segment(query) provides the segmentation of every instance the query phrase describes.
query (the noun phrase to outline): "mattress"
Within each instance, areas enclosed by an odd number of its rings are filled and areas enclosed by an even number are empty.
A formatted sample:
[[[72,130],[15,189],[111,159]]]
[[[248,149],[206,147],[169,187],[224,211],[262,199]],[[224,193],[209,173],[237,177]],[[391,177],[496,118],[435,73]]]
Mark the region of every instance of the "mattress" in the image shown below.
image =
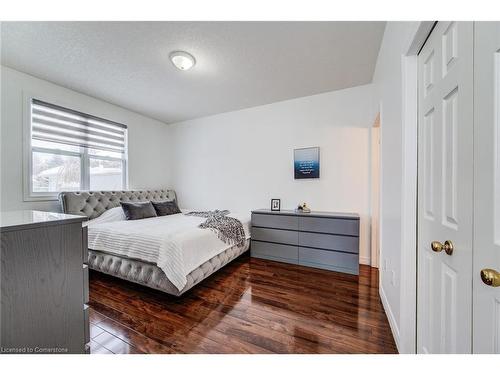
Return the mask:
[[[248,238],[242,246],[232,246],[202,264],[187,275],[187,282],[182,290],[177,289],[169,280],[161,269],[153,264],[134,259],[126,258],[95,250],[89,249],[89,259],[88,264],[91,269],[148,287],[176,296],[180,296],[197,284],[245,252],[249,249],[250,241]]]

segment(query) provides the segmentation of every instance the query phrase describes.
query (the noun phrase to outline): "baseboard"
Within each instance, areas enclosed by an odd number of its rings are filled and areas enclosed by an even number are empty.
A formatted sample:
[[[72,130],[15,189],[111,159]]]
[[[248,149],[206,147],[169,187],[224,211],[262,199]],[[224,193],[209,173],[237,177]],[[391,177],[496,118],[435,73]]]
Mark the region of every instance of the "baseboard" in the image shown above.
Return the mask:
[[[379,293],[381,300],[383,306],[387,317],[389,322],[390,327],[399,353],[401,353],[400,346],[400,333],[393,313],[387,300],[387,298],[383,289],[382,284],[380,284],[379,289]]]

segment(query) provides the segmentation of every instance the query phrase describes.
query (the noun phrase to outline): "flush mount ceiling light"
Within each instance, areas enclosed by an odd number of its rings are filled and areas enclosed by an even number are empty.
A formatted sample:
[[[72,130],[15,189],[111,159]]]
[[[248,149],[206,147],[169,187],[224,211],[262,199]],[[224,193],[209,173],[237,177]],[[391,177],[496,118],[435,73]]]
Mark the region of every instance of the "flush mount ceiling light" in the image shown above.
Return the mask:
[[[189,70],[195,65],[196,61],[194,57],[190,54],[186,52],[182,51],[174,51],[169,56],[174,66],[180,70]]]

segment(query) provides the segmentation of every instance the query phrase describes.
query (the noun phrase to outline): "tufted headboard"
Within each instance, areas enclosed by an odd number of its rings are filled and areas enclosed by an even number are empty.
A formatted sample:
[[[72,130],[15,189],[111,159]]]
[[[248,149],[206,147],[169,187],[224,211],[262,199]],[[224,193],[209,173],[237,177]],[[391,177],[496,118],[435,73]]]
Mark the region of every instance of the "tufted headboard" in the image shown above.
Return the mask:
[[[61,192],[59,195],[59,200],[61,204],[63,212],[68,214],[83,215],[90,219],[96,218],[109,209],[119,206],[120,202],[139,201],[146,201],[150,200],[154,201],[177,200],[175,190],[138,190],[136,191],[93,191],[71,192]]]

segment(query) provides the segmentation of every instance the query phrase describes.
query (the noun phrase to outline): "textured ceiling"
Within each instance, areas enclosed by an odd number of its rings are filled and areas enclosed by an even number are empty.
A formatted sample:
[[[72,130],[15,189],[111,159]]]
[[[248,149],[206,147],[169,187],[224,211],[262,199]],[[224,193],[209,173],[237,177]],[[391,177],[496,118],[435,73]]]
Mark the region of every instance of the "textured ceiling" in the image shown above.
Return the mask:
[[[1,32],[2,64],[15,69],[169,123],[224,112],[370,83],[384,30],[385,22],[3,22]],[[168,57],[172,50],[184,50],[194,55],[198,62],[191,71],[180,71],[174,68]]]

